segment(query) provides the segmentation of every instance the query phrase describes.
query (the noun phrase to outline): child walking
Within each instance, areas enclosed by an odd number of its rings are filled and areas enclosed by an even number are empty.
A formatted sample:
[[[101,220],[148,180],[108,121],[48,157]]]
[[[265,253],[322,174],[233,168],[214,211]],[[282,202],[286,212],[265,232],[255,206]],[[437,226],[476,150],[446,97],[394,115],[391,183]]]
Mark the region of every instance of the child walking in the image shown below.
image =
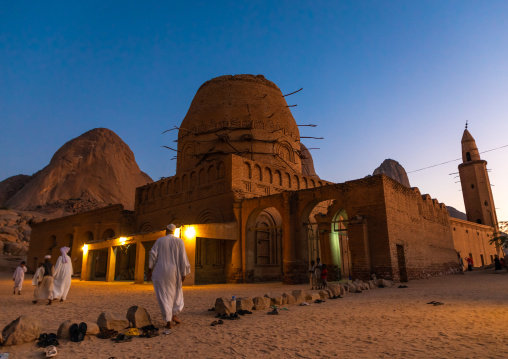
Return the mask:
[[[327,277],[328,271],[327,273],[326,265],[324,264],[322,264],[321,279],[323,289],[326,289],[327,287]]]
[[[16,269],[13,275],[14,286],[14,290],[13,294],[16,294],[16,289],[18,292],[18,296],[19,294],[20,296],[22,287],[25,274],[27,271],[27,269],[23,260],[21,263]]]

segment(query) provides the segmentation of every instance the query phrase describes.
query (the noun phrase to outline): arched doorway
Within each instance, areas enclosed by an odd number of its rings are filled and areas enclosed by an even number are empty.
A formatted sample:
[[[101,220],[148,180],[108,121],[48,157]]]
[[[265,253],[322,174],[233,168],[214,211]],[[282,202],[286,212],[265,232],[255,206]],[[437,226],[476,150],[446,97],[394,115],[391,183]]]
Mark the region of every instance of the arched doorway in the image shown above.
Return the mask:
[[[101,240],[107,240],[113,238],[115,238],[115,231],[112,229],[108,229],[104,231],[101,237]]]
[[[274,207],[258,208],[251,213],[247,221],[247,227],[245,228],[246,238],[246,279],[249,281],[262,280],[282,280],[283,274],[282,231],[282,217],[279,211]]]

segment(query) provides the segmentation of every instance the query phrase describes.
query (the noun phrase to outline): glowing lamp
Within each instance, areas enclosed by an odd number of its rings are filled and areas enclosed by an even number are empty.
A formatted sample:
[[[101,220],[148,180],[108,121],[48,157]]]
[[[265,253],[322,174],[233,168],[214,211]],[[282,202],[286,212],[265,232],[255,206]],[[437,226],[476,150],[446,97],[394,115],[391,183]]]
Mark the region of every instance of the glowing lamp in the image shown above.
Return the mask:
[[[82,248],[83,253],[86,254],[88,251],[88,246],[86,243]]]
[[[126,237],[121,237],[117,240],[119,240],[120,245],[124,245],[126,243],[127,239]]]
[[[186,228],[185,231],[184,235],[186,239],[193,239],[195,237],[196,233],[196,231],[194,227],[190,226]]]

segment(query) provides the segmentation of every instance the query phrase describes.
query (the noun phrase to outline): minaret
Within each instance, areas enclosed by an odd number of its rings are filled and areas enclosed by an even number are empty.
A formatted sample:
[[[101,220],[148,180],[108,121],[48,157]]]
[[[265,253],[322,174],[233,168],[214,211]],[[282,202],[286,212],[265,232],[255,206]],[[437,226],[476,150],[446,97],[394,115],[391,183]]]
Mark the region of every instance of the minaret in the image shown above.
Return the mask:
[[[462,145],[462,156],[463,162],[458,166],[466,212],[467,220],[473,222],[490,226],[497,228],[498,224],[492,192],[487,170],[486,166],[487,162],[481,159],[474,139],[467,129],[467,123],[464,131],[461,143]]]

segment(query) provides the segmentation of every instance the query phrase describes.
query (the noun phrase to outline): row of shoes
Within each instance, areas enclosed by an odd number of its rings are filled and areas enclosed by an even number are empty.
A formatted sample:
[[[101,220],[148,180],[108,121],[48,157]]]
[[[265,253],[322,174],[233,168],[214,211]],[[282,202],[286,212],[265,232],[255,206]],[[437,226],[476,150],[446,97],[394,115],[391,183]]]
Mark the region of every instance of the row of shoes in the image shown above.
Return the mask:
[[[219,318],[223,320],[235,320],[240,319],[240,318],[237,312],[233,313],[227,314],[220,314],[220,313],[216,315],[216,318]],[[252,314],[252,312],[249,313]]]

